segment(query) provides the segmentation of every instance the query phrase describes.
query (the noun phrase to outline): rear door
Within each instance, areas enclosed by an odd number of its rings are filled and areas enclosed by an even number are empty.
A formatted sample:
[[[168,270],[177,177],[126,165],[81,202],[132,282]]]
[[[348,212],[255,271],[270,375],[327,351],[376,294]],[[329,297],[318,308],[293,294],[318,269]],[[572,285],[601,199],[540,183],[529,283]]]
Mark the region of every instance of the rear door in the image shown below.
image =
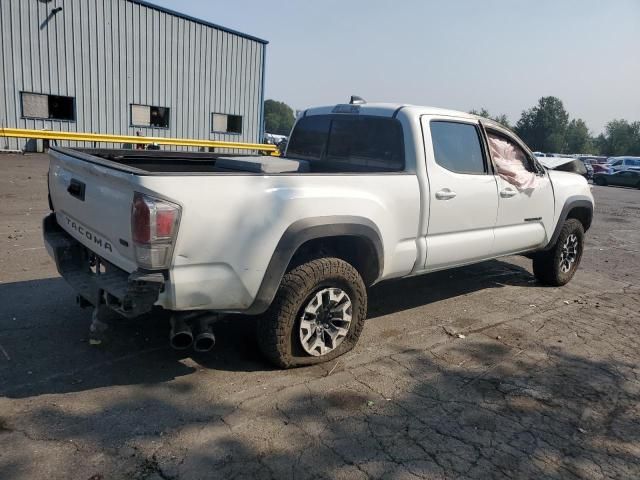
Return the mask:
[[[59,225],[71,235],[99,256],[119,267],[130,272],[137,269],[131,239],[131,211],[134,187],[132,181],[133,175],[93,163],[88,155],[68,149],[50,149],[49,187],[52,203]]]
[[[429,218],[426,241],[427,247],[425,270],[435,270],[468,263],[488,258],[491,252],[498,205],[497,182],[490,170],[479,122],[448,117],[422,116],[422,123],[429,187]]]

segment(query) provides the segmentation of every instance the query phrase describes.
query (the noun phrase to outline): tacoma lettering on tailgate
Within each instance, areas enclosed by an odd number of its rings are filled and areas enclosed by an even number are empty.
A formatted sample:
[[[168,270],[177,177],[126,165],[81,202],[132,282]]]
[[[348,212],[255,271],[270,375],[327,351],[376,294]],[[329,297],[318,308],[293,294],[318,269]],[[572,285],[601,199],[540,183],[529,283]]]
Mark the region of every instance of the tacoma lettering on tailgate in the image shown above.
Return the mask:
[[[70,219],[69,217],[65,216],[67,224],[70,228],[94,243],[96,246],[101,247],[110,252],[113,252],[112,245],[108,241],[104,240],[96,234],[92,232],[82,225]]]

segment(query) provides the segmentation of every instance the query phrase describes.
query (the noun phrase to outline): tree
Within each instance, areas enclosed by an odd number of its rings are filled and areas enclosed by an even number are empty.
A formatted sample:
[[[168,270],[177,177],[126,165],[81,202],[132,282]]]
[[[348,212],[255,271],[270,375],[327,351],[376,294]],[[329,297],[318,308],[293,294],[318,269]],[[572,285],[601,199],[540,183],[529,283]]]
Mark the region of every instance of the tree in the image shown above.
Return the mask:
[[[629,155],[640,155],[640,122],[636,122],[630,123],[625,120],[614,120],[606,124],[605,133],[602,137],[601,141],[602,153],[612,156]]]
[[[469,111],[470,114],[486,118],[491,118],[489,111],[485,108],[484,107],[479,110],[473,109]]]
[[[295,119],[292,109],[283,102],[267,99],[264,104],[264,108],[265,126],[266,132],[281,135],[289,135]]]
[[[494,117],[492,119],[498,123],[509,129],[513,129],[513,127],[510,123],[506,114],[502,114]]]
[[[588,153],[593,151],[593,146],[589,130],[585,122],[581,119],[572,119],[567,126],[565,138],[565,150],[561,153]]]
[[[565,110],[562,101],[556,97],[551,96],[540,98],[537,105],[528,110],[523,111],[522,115],[515,128],[516,132],[528,145],[531,149],[546,152],[561,152],[565,150],[566,141],[565,137],[569,116]]]
[[[488,110],[484,108],[482,108],[479,110],[472,109],[469,113],[475,115],[493,120],[509,129],[513,129],[509,121],[507,116],[504,114],[498,115],[494,117],[490,114]]]

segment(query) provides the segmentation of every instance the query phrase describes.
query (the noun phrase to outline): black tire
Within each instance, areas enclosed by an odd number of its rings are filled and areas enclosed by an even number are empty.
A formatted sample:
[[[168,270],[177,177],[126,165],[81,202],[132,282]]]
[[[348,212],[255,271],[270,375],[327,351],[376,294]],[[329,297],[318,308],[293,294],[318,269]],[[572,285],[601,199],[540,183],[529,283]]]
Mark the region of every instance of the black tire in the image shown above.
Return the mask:
[[[552,286],[562,286],[569,282],[574,275],[579,265],[583,253],[584,245],[584,229],[582,224],[576,219],[568,219],[564,223],[557,240],[553,247],[547,251],[539,252],[534,256],[533,263],[533,271],[535,276],[541,283]],[[577,251],[575,259],[566,272],[561,269],[563,249],[567,240],[572,235],[577,236]]]
[[[294,268],[285,274],[273,302],[263,317],[258,321],[257,334],[258,345],[267,359],[279,367],[288,368],[315,364],[329,361],[349,351],[356,345],[365,322],[367,310],[367,294],[365,285],[359,273],[352,265],[338,258],[322,258],[309,261]],[[302,311],[315,294],[324,288],[339,288],[348,295],[352,305],[351,312],[351,321],[347,334],[339,345],[333,350],[321,356],[312,356],[303,349],[299,333]]]
[[[606,186],[607,183],[605,179],[601,177],[597,177],[594,179],[594,183],[597,185],[602,186]]]

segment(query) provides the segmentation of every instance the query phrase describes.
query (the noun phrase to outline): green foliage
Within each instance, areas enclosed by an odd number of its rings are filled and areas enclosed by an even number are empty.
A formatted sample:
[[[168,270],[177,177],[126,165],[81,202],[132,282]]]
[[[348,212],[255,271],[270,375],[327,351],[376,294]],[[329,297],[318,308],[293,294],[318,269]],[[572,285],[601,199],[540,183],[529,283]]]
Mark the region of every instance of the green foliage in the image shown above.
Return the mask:
[[[598,138],[602,153],[610,156],[633,155],[640,155],[640,123],[638,121],[631,123],[625,120],[612,120],[605,126],[605,134]]]
[[[509,129],[513,128],[510,123],[507,116],[504,114],[498,115],[494,117],[490,114],[488,110],[482,107],[479,111],[474,109],[468,112],[471,114],[490,119],[495,121],[500,124]]]
[[[581,119],[572,119],[567,126],[565,138],[566,141],[564,151],[561,153],[588,153],[593,151],[593,142],[588,128],[585,122]]]
[[[569,119],[569,115],[564,108],[562,101],[556,97],[541,97],[536,106],[524,111],[515,128],[516,133],[525,141],[532,150],[550,153],[566,153],[573,154],[580,153],[612,156],[629,155],[640,156],[640,122],[636,121],[631,123],[625,120],[613,120],[606,125],[605,132],[596,137],[592,136],[585,122],[581,119]],[[481,112],[488,115],[484,108]]]
[[[280,135],[289,135],[295,119],[293,111],[290,107],[283,102],[282,102],[269,99],[265,101],[264,106],[265,128],[267,133],[279,134]]]
[[[544,152],[562,152],[566,151],[566,141],[565,137],[569,119],[569,115],[565,110],[562,101],[556,97],[541,97],[537,105],[528,110],[523,111],[521,118],[516,125],[515,130],[518,134],[528,145],[532,150],[536,150]]]
[[[482,108],[479,110],[473,109],[469,111],[470,114],[475,115],[486,118],[491,118],[491,116],[489,112],[486,108]]]

